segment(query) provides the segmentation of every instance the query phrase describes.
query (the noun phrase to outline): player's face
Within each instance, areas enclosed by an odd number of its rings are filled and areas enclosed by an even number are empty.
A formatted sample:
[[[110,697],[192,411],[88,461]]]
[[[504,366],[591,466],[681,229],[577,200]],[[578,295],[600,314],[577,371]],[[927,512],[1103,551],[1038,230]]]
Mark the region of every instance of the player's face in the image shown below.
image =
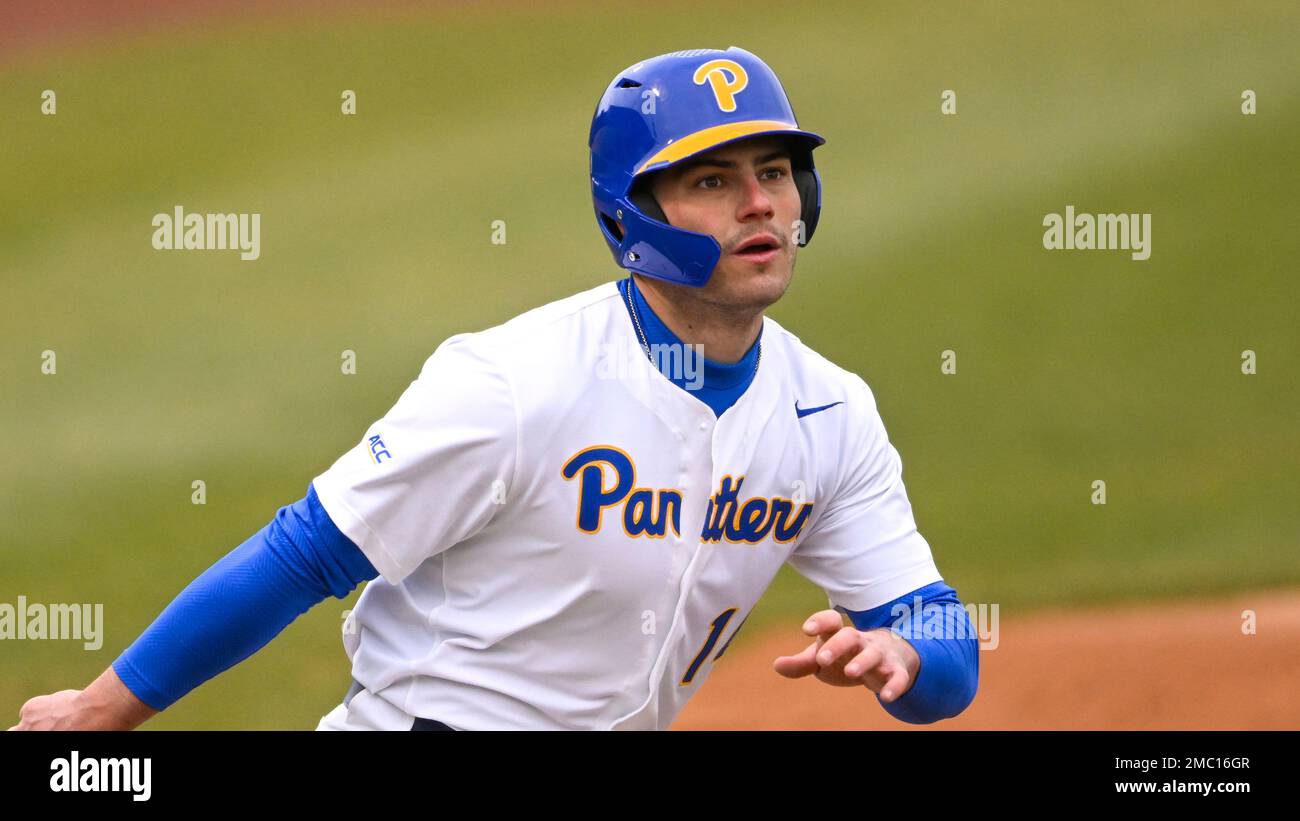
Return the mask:
[[[736,141],[660,172],[653,181],[652,191],[672,226],[714,236],[724,252],[705,287],[696,291],[700,299],[733,308],[762,309],[777,301],[787,289],[793,273],[797,244],[793,239],[794,224],[801,217],[801,200],[792,176],[789,153],[780,137],[765,136]],[[763,248],[739,249],[742,244],[763,233],[771,244]]]

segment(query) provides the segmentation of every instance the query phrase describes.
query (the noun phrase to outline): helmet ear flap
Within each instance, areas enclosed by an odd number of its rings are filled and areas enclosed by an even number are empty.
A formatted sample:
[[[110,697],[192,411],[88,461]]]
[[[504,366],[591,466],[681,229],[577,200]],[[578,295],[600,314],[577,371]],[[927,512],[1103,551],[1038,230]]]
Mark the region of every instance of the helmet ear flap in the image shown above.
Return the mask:
[[[801,212],[800,219],[804,222],[803,241],[798,244],[805,247],[810,240],[816,227],[820,212],[820,181],[813,164],[812,147],[791,140],[791,167],[792,175],[801,200]]]
[[[644,214],[653,219],[670,226],[670,224],[664,212],[652,193],[653,180],[657,172],[640,176],[634,181],[627,198],[636,205]]]

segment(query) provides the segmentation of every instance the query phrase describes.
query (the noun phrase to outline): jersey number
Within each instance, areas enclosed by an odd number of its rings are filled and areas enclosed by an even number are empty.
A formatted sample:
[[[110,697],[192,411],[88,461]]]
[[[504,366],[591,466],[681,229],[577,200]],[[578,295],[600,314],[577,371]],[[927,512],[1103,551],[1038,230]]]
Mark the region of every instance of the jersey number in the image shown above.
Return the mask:
[[[729,622],[738,610],[735,606],[722,611],[712,622],[710,633],[694,658],[680,682],[681,686],[690,684],[706,658],[712,650]],[[713,658],[714,662],[721,657],[744,624],[744,619]]]

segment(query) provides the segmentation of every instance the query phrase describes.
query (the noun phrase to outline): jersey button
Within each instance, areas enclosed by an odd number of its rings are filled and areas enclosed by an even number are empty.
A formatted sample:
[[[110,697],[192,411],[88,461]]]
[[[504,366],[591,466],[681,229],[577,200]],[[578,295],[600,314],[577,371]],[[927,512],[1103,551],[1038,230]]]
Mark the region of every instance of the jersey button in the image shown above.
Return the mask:
[[[706,431],[708,428],[708,420],[702,419],[699,425],[699,429],[702,431]]]

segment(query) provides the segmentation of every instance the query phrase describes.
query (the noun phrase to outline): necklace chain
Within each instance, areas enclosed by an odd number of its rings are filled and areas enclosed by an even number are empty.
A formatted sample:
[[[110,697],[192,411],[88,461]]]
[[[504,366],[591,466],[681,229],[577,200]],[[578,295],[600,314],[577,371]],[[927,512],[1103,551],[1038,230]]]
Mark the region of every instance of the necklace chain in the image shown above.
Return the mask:
[[[633,285],[631,278],[629,276],[628,283],[628,287],[625,293],[625,298],[637,332],[639,341],[648,358],[652,360],[651,351],[645,334],[640,323],[639,314],[635,306],[631,293]]]
[[[632,296],[632,288],[636,286],[629,275],[627,288],[624,295],[638,335],[638,339],[648,359],[654,364],[650,346],[646,335],[642,327],[638,312]],[[758,347],[754,370],[755,375],[761,362],[762,349],[760,340]]]

